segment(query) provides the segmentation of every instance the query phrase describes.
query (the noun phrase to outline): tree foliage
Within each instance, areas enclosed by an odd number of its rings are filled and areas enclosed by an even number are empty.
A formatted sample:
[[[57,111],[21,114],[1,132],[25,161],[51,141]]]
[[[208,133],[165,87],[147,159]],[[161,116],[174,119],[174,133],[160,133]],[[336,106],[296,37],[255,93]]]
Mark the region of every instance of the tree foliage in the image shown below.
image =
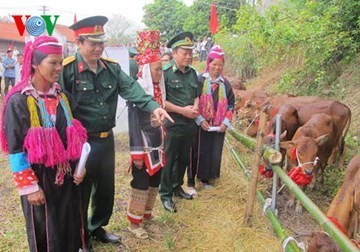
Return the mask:
[[[125,18],[124,16],[120,15],[113,15],[109,20],[106,26],[105,27],[108,38],[107,44],[110,46],[114,46],[125,45],[125,44],[133,42],[135,37],[135,31],[134,33],[135,24]]]
[[[237,69],[237,74],[243,74],[245,69],[251,67],[255,70],[276,64],[285,64],[285,71],[279,85],[279,91],[297,93],[304,92],[309,94],[327,92],[327,95],[337,92],[336,80],[341,72],[339,64],[351,59],[359,49],[359,1],[353,0],[312,1],[308,0],[288,0],[273,6],[261,15],[251,6],[241,6],[236,23],[229,30],[224,30],[216,36],[217,41],[221,44],[227,53],[229,63],[238,63],[231,67]],[[239,61],[239,59],[248,59],[245,61]],[[286,66],[291,61],[291,67]]]
[[[336,86],[335,81],[339,72],[337,64],[352,58],[359,49],[360,41],[360,0],[296,0],[276,1],[277,3],[269,8],[265,8],[260,12],[252,5],[253,1],[243,0],[214,0],[217,7],[220,31],[215,37],[216,42],[222,46],[227,54],[227,65],[244,79],[251,78],[263,67],[275,65],[275,63],[296,62],[283,76],[280,85],[282,91],[289,91],[290,87],[295,87],[295,91],[300,91],[302,86],[309,93],[321,91],[327,86],[336,93]],[[209,18],[212,0],[195,0],[191,6],[185,6],[182,1],[155,0],[155,2],[145,6],[144,22],[151,29],[158,29],[165,34],[166,40],[182,31],[192,31],[196,37],[209,36]]]
[[[188,9],[186,5],[182,1],[176,0],[172,1],[164,0],[155,0],[154,3],[144,5],[144,14],[143,21],[145,25],[151,29],[155,29],[160,30],[163,38],[167,40],[171,39],[175,35],[183,31],[182,27],[184,22],[188,15]]]
[[[143,21],[150,29],[159,29],[167,40],[182,31],[190,31],[197,37],[210,36],[209,24],[211,4],[213,1],[217,6],[217,10],[220,26],[226,28],[231,27],[236,21],[236,15],[241,3],[237,0],[219,0],[215,1],[211,0],[195,0],[192,5],[188,7],[181,1],[177,0],[173,1],[163,0],[155,0],[154,3],[145,5],[144,10],[145,13]]]

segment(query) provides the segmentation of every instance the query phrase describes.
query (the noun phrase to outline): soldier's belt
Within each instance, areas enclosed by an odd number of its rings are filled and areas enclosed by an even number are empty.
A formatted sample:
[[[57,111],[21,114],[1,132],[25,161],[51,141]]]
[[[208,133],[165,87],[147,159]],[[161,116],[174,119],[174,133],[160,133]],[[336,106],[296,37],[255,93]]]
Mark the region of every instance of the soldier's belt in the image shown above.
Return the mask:
[[[112,130],[105,132],[92,133],[88,133],[88,137],[99,138],[106,138],[112,134]]]

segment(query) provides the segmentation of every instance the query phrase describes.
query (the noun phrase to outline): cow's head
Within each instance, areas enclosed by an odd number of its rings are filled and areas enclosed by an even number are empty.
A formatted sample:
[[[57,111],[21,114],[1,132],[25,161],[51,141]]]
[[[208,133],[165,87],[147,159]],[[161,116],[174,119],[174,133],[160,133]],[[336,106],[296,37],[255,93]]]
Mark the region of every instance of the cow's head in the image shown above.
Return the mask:
[[[284,142],[280,142],[280,147],[286,149],[286,153],[289,160],[290,167],[300,167],[304,175],[310,175],[313,173],[315,166],[317,162],[318,150],[319,146],[325,144],[328,139],[328,135],[323,135],[315,139],[310,137],[302,137],[298,139]]]
[[[249,123],[248,127],[246,128],[246,132],[245,132],[248,136],[255,137],[256,137],[258,129],[259,129],[259,119],[258,117],[253,119],[248,119],[248,123]]]
[[[323,232],[312,232],[310,237],[311,237],[308,248],[307,252],[338,252],[342,251],[329,235]]]
[[[252,118],[256,117],[259,113],[259,109],[257,103],[253,101],[249,100],[247,100],[244,105],[244,106],[239,109],[238,112],[238,118],[241,119]]]
[[[268,145],[273,147],[275,144],[276,137],[275,133],[271,132],[264,138],[264,144]],[[286,129],[283,133],[281,133],[280,137],[280,141],[283,141],[285,138],[287,134],[287,133]]]

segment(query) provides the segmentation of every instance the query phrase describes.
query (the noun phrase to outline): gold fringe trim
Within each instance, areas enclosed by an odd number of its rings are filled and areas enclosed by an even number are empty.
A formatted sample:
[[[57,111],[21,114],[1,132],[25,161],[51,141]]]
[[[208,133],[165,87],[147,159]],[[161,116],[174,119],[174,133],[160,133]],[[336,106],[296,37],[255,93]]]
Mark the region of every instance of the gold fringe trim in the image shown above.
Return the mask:
[[[35,98],[31,96],[27,96],[27,103],[30,114],[30,119],[31,127],[39,127],[41,126],[38,114],[36,102]]]

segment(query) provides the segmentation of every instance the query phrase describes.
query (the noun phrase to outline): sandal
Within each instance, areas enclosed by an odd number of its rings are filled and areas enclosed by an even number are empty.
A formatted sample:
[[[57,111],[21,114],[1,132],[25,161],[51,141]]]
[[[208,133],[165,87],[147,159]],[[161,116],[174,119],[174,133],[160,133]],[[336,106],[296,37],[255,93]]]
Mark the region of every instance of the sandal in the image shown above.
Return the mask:
[[[141,227],[134,229],[130,229],[132,228],[128,227],[128,230],[136,236],[137,238],[142,239],[148,239],[149,237],[147,231]]]
[[[212,185],[207,183],[203,183],[203,188],[206,189],[212,189],[215,187],[213,186]]]
[[[197,198],[198,196],[196,189],[193,187],[188,187],[187,192],[189,194],[194,198]]]

